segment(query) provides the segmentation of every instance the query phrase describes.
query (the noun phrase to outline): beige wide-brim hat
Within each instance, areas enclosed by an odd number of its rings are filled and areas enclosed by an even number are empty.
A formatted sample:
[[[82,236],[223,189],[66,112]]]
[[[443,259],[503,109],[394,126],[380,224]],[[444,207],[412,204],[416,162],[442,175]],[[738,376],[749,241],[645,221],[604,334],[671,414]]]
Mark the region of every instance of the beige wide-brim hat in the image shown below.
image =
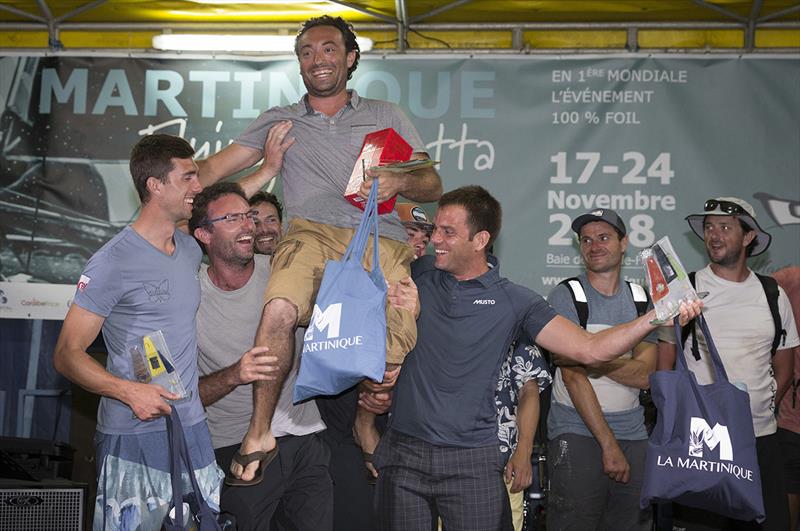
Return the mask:
[[[731,212],[724,210],[722,206],[718,204],[714,209],[695,214],[690,215],[685,218],[696,235],[704,240],[704,220],[706,216],[734,216],[740,219],[752,229],[756,232],[757,238],[751,256],[756,256],[766,251],[771,242],[771,235],[765,231],[758,225],[753,207],[747,202],[739,198],[731,197],[717,197],[715,201],[731,203],[741,208],[742,212]]]

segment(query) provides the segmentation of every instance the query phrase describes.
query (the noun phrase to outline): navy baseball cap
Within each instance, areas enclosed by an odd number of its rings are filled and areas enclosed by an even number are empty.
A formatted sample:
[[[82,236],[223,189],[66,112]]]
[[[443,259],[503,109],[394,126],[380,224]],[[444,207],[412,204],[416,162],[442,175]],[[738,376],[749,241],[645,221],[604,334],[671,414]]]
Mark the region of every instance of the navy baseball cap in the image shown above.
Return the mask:
[[[610,209],[596,209],[581,215],[574,219],[571,225],[572,230],[579,235],[582,227],[586,224],[591,222],[600,221],[606,222],[613,227],[624,237],[627,233],[625,225],[623,221],[615,211]]]

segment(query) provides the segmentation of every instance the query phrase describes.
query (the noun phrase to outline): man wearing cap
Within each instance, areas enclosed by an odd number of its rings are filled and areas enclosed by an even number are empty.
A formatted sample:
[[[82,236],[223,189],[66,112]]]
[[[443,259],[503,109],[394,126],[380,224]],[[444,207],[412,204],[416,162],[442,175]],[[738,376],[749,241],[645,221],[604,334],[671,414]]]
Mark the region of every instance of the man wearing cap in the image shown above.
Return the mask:
[[[547,522],[547,529],[595,529],[650,530],[652,511],[639,509],[639,497],[642,484],[647,435],[638,393],[649,386],[648,379],[656,365],[656,333],[650,333],[643,341],[617,359],[598,366],[562,366],[556,369],[548,426],[551,493]],[[648,303],[644,289],[637,285],[629,285],[621,279],[621,268],[628,242],[625,224],[614,210],[601,209],[578,216],[571,225],[578,237],[586,272],[557,286],[549,295],[548,302],[561,315],[580,325],[585,319],[585,329],[596,332],[636,318],[638,314],[636,300],[641,300],[643,307]],[[580,318],[576,301],[581,301],[588,310],[586,317]]]
[[[707,292],[704,313],[730,381],[748,391],[756,439],[766,519],[761,525],[726,520],[717,515],[683,507],[675,508],[679,519],[693,529],[698,523],[704,529],[728,529],[737,523],[746,529],[785,530],[789,528],[787,501],[784,489],[783,462],[776,430],[775,405],[780,401],[790,384],[792,373],[792,349],[800,343],[790,303],[782,289],[778,288],[777,304],[782,328],[786,334],[774,353],[772,349],[776,328],[762,281],[747,266],[747,257],[760,255],[770,246],[771,236],[759,227],[752,206],[744,200],[730,197],[706,200],[704,211],[686,218],[693,231],[703,240],[710,263],[695,274],[695,286],[698,292]],[[702,332],[698,328],[695,332],[698,348],[696,357],[687,350],[686,361],[701,385],[713,382],[711,363]],[[675,360],[674,334],[665,330],[660,336],[658,368],[671,369]]]
[[[398,203],[395,208],[408,236],[407,242],[412,248],[417,259],[424,255],[434,226],[429,221],[426,213],[420,206],[413,203]]]

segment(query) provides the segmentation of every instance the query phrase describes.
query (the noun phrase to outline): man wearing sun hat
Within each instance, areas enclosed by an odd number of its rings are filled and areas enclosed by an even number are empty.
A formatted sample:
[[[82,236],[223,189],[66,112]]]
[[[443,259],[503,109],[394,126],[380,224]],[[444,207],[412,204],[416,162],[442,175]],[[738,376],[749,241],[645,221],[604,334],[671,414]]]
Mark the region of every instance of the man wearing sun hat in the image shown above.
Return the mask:
[[[787,499],[784,490],[783,463],[776,431],[775,407],[790,386],[792,374],[792,350],[800,343],[790,303],[783,290],[776,286],[770,295],[772,278],[761,278],[747,267],[747,258],[762,254],[771,244],[771,236],[759,226],[752,205],[734,196],[706,200],[703,211],[686,217],[693,232],[703,240],[710,263],[694,275],[694,283],[698,292],[707,292],[703,312],[731,383],[748,390],[756,440],[766,519],[761,525],[727,520],[717,515],[683,507],[677,508],[678,520],[693,530],[698,523],[704,529],[728,529],[737,523],[745,529],[783,530],[789,528]],[[702,333],[698,329],[694,331],[698,348],[692,353],[693,339],[685,337],[687,363],[701,385],[713,382],[710,359]],[[660,334],[659,368],[671,368],[675,360],[674,336],[671,330]],[[777,309],[780,331],[770,308],[770,297]]]
[[[408,236],[408,244],[413,248],[416,258],[418,258],[424,255],[433,229],[433,224],[429,222],[427,215],[424,209],[418,205],[413,203],[397,203],[395,208]]]

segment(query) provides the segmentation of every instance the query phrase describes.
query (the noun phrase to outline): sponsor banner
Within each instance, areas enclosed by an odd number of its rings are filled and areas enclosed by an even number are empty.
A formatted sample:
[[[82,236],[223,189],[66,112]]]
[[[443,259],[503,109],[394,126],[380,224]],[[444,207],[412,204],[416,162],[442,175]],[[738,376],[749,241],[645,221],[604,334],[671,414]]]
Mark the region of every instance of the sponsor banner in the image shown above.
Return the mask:
[[[503,203],[503,230],[495,246],[504,275],[545,295],[560,279],[580,273],[583,265],[569,223],[579,214],[599,207],[616,209],[628,227],[630,243],[623,270],[625,278],[640,281],[644,275],[636,253],[667,234],[689,271],[707,263],[702,243],[689,229],[684,216],[700,211],[706,198],[737,195],[753,204],[762,227],[774,236],[771,250],[751,261],[752,268],[767,273],[800,260],[800,151],[794,148],[800,144],[800,60],[795,56],[629,56],[524,57],[496,56],[415,56],[363,57],[349,85],[362,95],[399,103],[419,130],[432,158],[439,160],[445,191],[467,184],[482,184]],[[296,102],[305,93],[294,57],[265,61],[217,58],[22,56],[0,56],[0,279],[26,278],[38,283],[75,285],[89,256],[137,215],[138,201],[127,169],[129,150],[139,137],[159,131],[185,137],[203,158],[227,146],[264,108]]]
[[[72,302],[76,289],[74,285],[39,284],[17,282],[0,282],[0,318],[30,319],[63,320]]]

